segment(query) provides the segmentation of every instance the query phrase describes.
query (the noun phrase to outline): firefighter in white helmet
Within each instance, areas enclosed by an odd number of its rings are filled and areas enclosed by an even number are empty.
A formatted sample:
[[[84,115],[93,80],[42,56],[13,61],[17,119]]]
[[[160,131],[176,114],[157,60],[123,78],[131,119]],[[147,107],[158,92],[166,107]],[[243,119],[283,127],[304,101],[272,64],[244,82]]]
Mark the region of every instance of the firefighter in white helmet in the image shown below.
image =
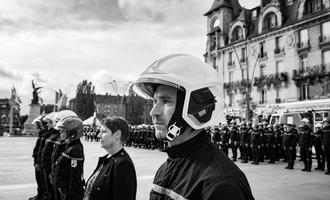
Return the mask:
[[[163,150],[168,154],[169,158],[159,169],[154,179],[150,196],[150,200],[164,198],[164,195],[172,199],[193,199],[197,197],[200,199],[254,199],[248,182],[242,171],[215,145],[209,141],[203,128],[217,124],[224,119],[223,112],[223,102],[221,81],[216,71],[210,66],[198,59],[188,55],[182,54],[176,54],[167,56],[156,61],[142,73],[138,79],[133,83],[133,90],[138,94],[147,98],[152,98],[154,102],[153,108],[150,113],[155,129],[155,134],[158,139],[168,141],[168,148]],[[176,173],[175,177],[172,173]]]
[[[84,190],[83,186],[84,186],[83,174],[84,156],[83,146],[80,139],[83,135],[83,124],[81,119],[72,115],[67,117],[63,118],[57,123],[55,128],[60,131],[62,139],[65,139],[66,147],[64,152],[60,155],[55,164],[54,177],[54,181],[58,190],[60,194],[60,199],[71,199],[80,200],[83,198]]]
[[[312,131],[309,125],[310,121],[306,118],[304,118],[301,120],[301,124],[299,127],[299,138],[300,154],[302,159],[304,163],[304,168],[301,170],[304,171],[309,172],[311,171],[312,163]]]

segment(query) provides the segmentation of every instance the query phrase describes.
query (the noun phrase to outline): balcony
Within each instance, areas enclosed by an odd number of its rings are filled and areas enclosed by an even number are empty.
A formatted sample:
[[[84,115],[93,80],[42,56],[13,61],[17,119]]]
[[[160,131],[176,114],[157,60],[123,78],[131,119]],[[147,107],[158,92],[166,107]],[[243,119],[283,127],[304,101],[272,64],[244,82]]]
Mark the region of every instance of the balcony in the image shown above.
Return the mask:
[[[279,73],[271,74],[267,75],[263,75],[259,77],[255,77],[254,79],[253,86],[257,87],[258,88],[263,88],[267,86],[267,88],[270,88],[272,84],[274,86],[272,87],[278,88],[284,86],[288,81],[288,76],[287,72],[283,72]]]
[[[301,54],[309,51],[311,47],[310,45],[310,41],[308,40],[306,41],[301,41],[297,43],[297,49],[296,47],[298,54]]]
[[[285,47],[281,48],[278,47],[274,49],[274,53],[275,57],[283,56],[285,53],[284,52],[284,48]]]
[[[268,59],[267,52],[260,52],[258,56],[258,59],[260,62],[265,61]]]
[[[238,81],[233,81],[226,83],[224,83],[223,88],[227,93],[227,94],[232,93],[239,91],[241,94],[245,94],[247,90],[247,88],[249,85],[245,79],[244,80]]]
[[[212,51],[216,49],[216,43],[214,42],[212,43],[211,43],[210,47],[210,51]]]
[[[326,35],[319,36],[319,47],[322,49],[326,47],[330,47],[330,34]]]
[[[326,77],[330,76],[330,63],[325,64],[317,65],[310,67],[308,67],[304,70],[293,70],[293,76],[292,78],[296,85],[299,86],[303,83],[310,83],[308,84],[313,85],[317,82],[316,81],[322,82],[322,78],[323,79]]]

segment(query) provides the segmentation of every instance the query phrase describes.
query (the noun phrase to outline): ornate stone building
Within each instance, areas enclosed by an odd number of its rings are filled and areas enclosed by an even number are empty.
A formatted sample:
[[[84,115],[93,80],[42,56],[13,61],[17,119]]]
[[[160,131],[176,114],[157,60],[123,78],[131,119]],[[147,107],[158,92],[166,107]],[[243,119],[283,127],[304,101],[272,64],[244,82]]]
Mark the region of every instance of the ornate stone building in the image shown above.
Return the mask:
[[[237,0],[215,0],[209,11],[205,13],[207,20],[207,46],[204,60],[216,69],[222,78],[224,88],[225,106],[228,110],[235,110],[241,113],[245,118],[246,100],[246,92],[250,97],[251,107],[254,112],[254,116],[267,117],[275,113],[306,112],[311,112],[314,120],[319,113],[324,117],[329,115],[330,105],[330,0],[261,0],[259,6],[252,9],[244,9]]]

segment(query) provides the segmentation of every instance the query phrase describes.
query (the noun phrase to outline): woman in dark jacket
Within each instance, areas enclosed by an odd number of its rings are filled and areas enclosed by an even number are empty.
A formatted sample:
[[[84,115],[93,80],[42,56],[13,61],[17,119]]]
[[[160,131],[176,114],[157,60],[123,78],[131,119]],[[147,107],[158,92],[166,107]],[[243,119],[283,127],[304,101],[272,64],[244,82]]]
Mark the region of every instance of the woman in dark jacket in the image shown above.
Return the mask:
[[[127,121],[119,117],[105,118],[101,123],[102,125],[100,133],[101,141],[101,145],[108,153],[108,154],[100,158],[96,168],[91,176],[88,180],[84,196],[84,200],[100,200],[104,199],[119,200],[136,200],[136,192],[137,184],[135,168],[133,163],[126,151],[124,150],[123,145],[129,137],[129,130]]]

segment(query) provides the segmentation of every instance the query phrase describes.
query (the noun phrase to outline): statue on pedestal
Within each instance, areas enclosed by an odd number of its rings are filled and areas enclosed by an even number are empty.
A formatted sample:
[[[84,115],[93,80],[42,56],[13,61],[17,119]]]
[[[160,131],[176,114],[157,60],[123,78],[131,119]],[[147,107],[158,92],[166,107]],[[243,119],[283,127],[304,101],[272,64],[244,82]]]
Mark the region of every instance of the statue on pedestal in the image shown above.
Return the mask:
[[[32,104],[37,104],[39,103],[39,99],[38,94],[42,91],[38,91],[43,87],[36,87],[36,86],[33,80],[32,80],[33,94],[32,92],[33,96],[33,99],[31,101]]]

